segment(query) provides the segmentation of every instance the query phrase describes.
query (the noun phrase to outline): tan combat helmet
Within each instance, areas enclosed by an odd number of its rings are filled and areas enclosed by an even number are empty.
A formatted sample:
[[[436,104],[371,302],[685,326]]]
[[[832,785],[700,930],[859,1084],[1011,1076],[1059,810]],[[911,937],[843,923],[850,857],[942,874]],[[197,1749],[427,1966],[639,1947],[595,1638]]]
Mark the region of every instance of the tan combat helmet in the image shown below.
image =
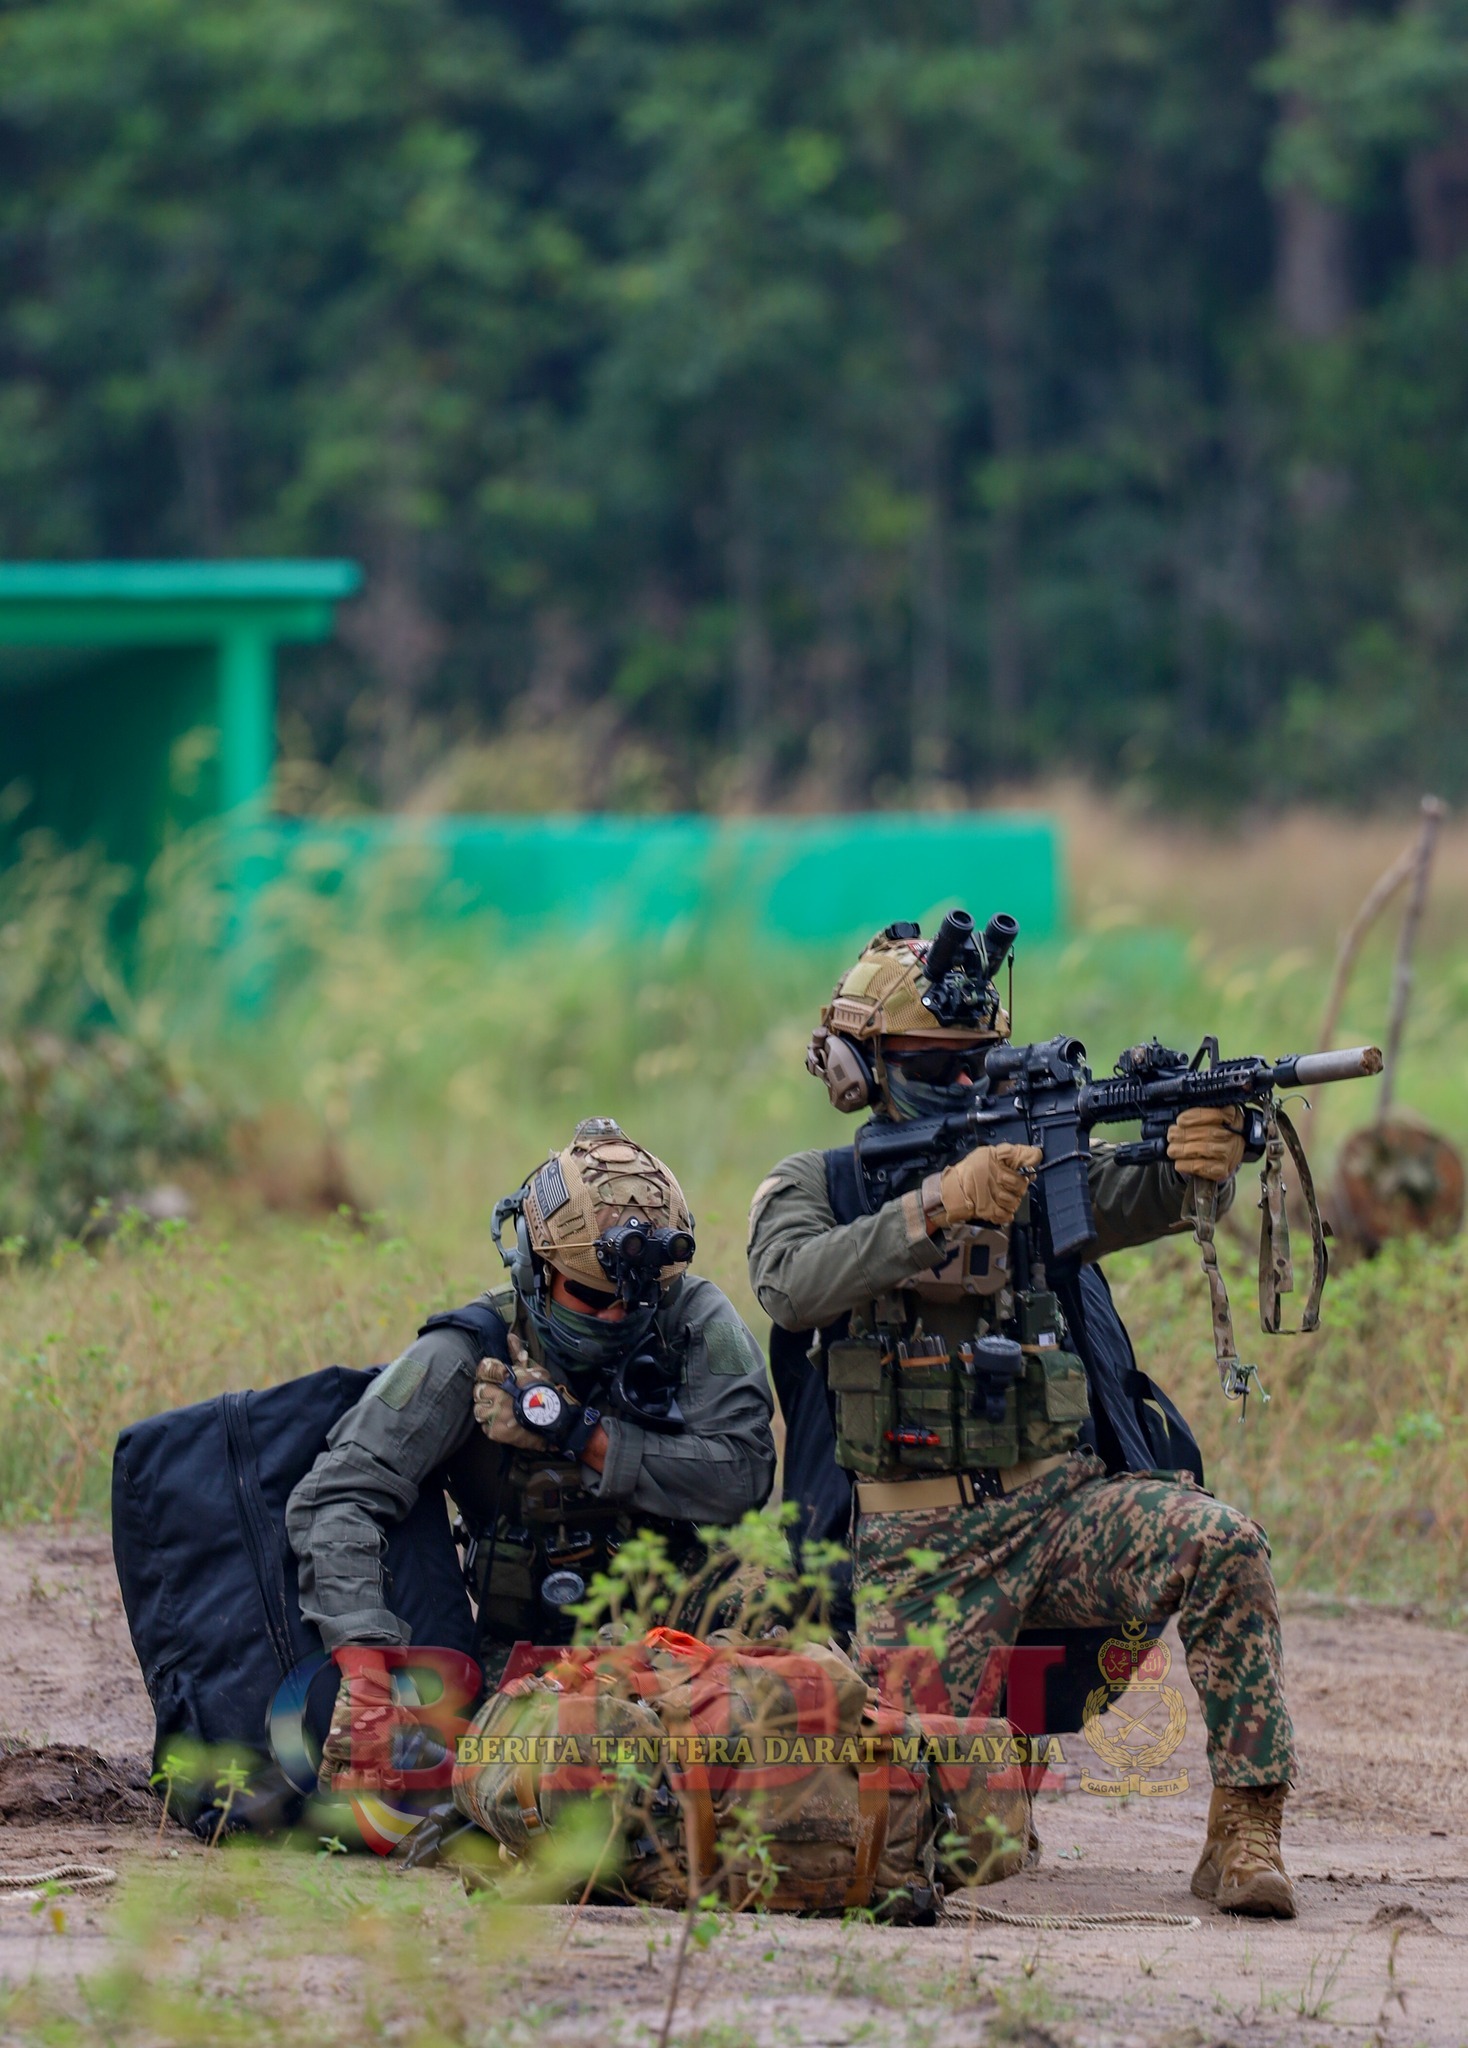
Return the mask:
[[[892,923],[874,936],[836,985],[807,1048],[806,1068],[826,1085],[834,1107],[848,1114],[874,1103],[886,1091],[881,1042],[894,1037],[958,1051],[1007,1039],[1011,1023],[992,982],[1019,929],[1011,918],[995,916],[979,939],[966,912],[949,912],[934,940],[924,941],[915,922]]]
[[[632,1141],[612,1118],[591,1118],[579,1123],[569,1146],[553,1156],[530,1177],[524,1189],[523,1217],[532,1251],[545,1263],[586,1286],[605,1290],[609,1277],[594,1247],[605,1233],[635,1216],[655,1230],[692,1231],[692,1218],[681,1187],[669,1168],[649,1151]],[[658,1278],[665,1288],[688,1268],[687,1261],[662,1267]]]

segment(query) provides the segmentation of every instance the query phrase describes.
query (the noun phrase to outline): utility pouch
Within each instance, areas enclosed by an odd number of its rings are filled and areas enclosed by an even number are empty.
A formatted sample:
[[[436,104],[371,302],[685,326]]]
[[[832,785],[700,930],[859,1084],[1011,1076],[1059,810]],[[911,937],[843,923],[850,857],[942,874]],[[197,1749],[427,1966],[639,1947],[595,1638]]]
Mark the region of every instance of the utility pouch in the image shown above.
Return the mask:
[[[1054,1346],[1044,1346],[1027,1355],[1024,1376],[1019,1386],[1019,1456],[1021,1460],[1062,1454],[1074,1448],[1090,1410],[1086,1373],[1080,1357]]]
[[[957,1389],[957,1439],[961,1465],[966,1469],[1006,1468],[1020,1462],[1018,1388],[1010,1387],[1005,1394],[1002,1418],[997,1423],[988,1418],[982,1398],[971,1394],[971,1382],[960,1374]],[[978,1414],[969,1412],[977,1405]]]
[[[944,1472],[956,1469],[953,1404],[955,1372],[950,1351],[941,1339],[933,1336],[898,1344],[896,1371],[896,1425],[891,1446],[897,1466],[904,1471]]]
[[[834,1397],[837,1463],[847,1470],[871,1477],[888,1470],[893,1462],[891,1438],[896,1417],[892,1346],[876,1336],[849,1336],[831,1345],[827,1354],[827,1383]]]
[[[501,1519],[492,1537],[482,1537],[476,1558],[476,1590],[480,1627],[512,1637],[534,1623],[536,1612],[535,1596],[537,1581],[535,1543],[531,1529],[522,1523],[511,1524]]]

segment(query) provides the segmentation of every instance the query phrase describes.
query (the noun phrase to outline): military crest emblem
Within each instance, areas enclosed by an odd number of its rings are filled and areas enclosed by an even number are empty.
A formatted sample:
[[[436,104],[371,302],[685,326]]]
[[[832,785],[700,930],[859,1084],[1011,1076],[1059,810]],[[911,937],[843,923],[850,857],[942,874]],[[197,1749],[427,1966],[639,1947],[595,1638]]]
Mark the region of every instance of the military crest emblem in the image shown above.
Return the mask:
[[[1081,1790],[1104,1796],[1157,1795],[1181,1792],[1189,1785],[1186,1769],[1164,1779],[1149,1776],[1173,1755],[1186,1733],[1187,1710],[1181,1691],[1166,1682],[1171,1668],[1171,1651],[1163,1642],[1149,1640],[1144,1622],[1124,1623],[1122,1637],[1108,1639],[1097,1656],[1102,1683],[1089,1693],[1084,1710],[1082,1732],[1089,1746],[1113,1774],[1105,1778],[1082,1768]]]

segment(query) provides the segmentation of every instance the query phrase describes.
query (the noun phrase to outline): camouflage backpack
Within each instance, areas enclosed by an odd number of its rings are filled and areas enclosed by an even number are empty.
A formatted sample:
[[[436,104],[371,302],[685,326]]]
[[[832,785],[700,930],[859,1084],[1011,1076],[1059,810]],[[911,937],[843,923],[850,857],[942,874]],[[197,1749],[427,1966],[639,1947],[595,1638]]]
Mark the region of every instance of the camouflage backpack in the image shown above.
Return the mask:
[[[628,1888],[656,1903],[672,1905],[713,1890],[735,1908],[757,1903],[768,1911],[828,1914],[866,1907],[898,1921],[930,1917],[936,1904],[933,1877],[933,1824],[914,1723],[874,1708],[861,1676],[840,1652],[820,1645],[795,1649],[779,1642],[722,1645],[694,1668],[686,1682],[655,1702],[665,1733],[665,1770],[678,1804],[679,1828],[627,1872]],[[907,1733],[914,1761],[903,1763],[896,1739]]]
[[[532,1678],[490,1695],[461,1744],[453,1778],[453,1798],[460,1811],[501,1844],[502,1858],[514,1862],[530,1856],[568,1806],[583,1804],[596,1793],[611,1799],[621,1833],[629,1843],[645,1831],[643,1783],[661,1769],[662,1725],[647,1706],[610,1688],[570,1689],[553,1679]],[[644,1759],[642,1771],[617,1771],[616,1758]]]
[[[992,1882],[1019,1868],[1028,1834],[1028,1796],[1000,1769],[1007,1722],[951,1724],[990,1732],[992,1742],[966,1745],[975,1761],[941,1765],[938,1798],[928,1758],[929,1719],[880,1708],[850,1661],[834,1648],[739,1640],[700,1644],[663,1629],[661,1642],[606,1654],[574,1653],[554,1674],[491,1697],[479,1714],[454,1776],[454,1801],[517,1861],[529,1856],[570,1800],[609,1796],[625,1846],[620,1875],[608,1863],[603,1889],[673,1908],[712,1891],[736,1908],[756,1904],[769,1911],[832,1914],[865,1907],[898,1922],[930,1919],[936,1907],[939,1841],[948,1883]]]

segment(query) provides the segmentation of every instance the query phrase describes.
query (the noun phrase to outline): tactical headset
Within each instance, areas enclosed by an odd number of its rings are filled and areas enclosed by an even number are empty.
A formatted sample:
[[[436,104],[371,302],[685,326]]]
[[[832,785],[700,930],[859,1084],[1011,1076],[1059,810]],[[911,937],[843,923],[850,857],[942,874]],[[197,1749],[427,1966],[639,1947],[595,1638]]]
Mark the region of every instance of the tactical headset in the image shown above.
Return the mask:
[[[870,1061],[857,1042],[832,1032],[823,1024],[813,1032],[806,1054],[806,1069],[824,1084],[834,1107],[843,1114],[850,1114],[871,1105],[878,1097],[880,1087],[885,1081],[885,1071],[879,1049]]]

